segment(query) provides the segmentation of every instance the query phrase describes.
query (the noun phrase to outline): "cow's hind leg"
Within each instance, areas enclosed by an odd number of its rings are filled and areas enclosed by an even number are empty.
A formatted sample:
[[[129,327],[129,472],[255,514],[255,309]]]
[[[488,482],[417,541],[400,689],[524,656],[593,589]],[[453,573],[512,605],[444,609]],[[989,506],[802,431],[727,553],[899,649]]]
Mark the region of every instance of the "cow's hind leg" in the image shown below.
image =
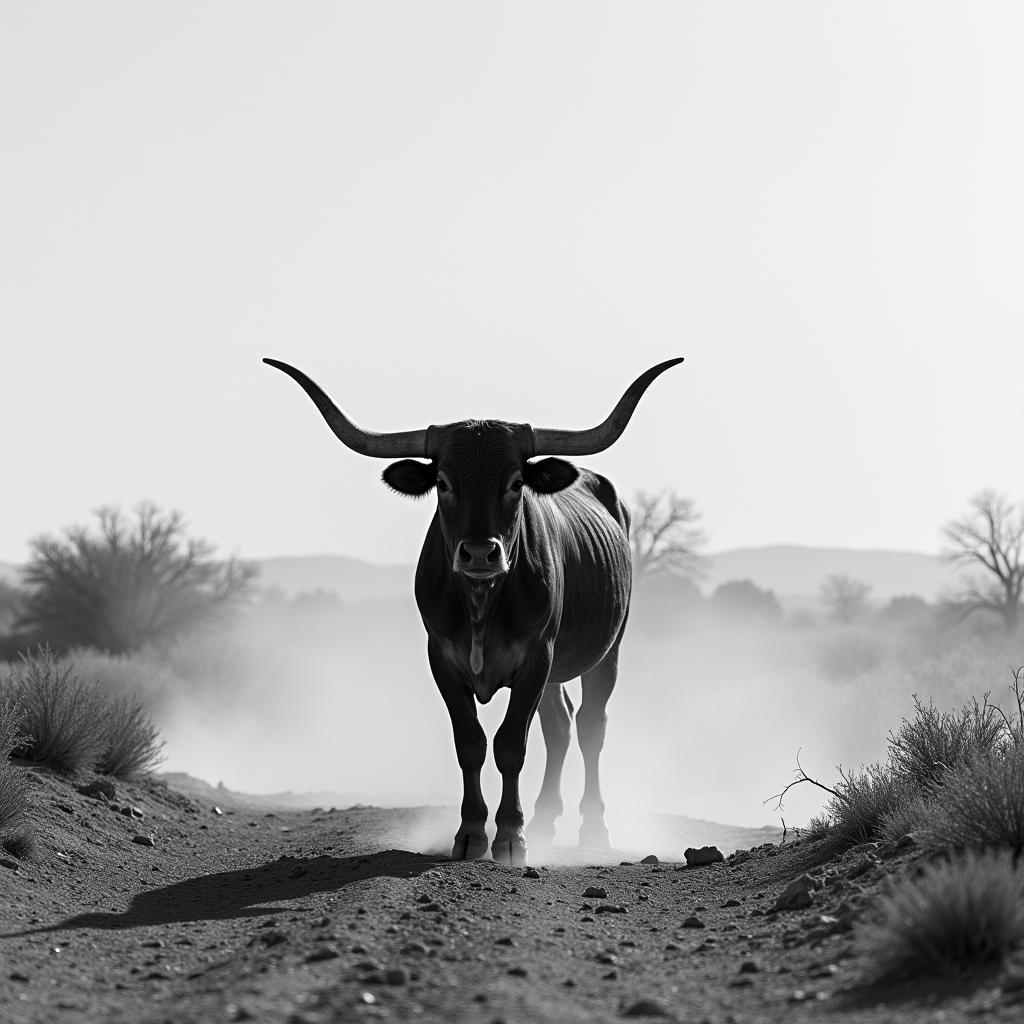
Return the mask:
[[[541,848],[551,847],[554,836],[556,819],[562,814],[561,778],[564,761],[569,747],[573,706],[562,684],[549,683],[545,688],[538,710],[546,748],[546,766],[542,786],[535,807],[534,815],[527,830],[529,845]]]
[[[605,807],[601,791],[599,775],[599,760],[604,743],[607,719],[606,706],[616,683],[618,664],[618,643],[616,643],[600,663],[582,676],[582,703],[576,719],[579,744],[583,755],[585,772],[584,794],[580,806],[582,818],[579,843],[585,847],[608,848],[611,844],[604,816]]]

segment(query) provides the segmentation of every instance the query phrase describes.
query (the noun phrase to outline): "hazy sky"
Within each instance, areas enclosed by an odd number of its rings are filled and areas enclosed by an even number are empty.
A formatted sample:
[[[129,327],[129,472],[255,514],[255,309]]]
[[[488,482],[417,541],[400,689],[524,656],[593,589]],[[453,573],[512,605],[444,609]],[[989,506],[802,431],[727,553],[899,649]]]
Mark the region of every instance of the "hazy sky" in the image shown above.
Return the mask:
[[[514,3],[60,3],[0,1],[0,432],[4,478],[0,560],[23,560],[29,537],[86,519],[96,506],[150,500],[186,511],[197,533],[248,556],[334,552],[393,562],[413,562],[431,506],[392,496],[376,479],[385,465],[344,450],[296,385],[259,361],[272,354],[306,369],[360,425],[399,430],[476,415],[582,428],[601,420],[635,374],[670,355],[687,358],[651,388],[619,444],[589,461],[625,491],[671,487],[698,500],[714,548],[779,542],[936,550],[939,526],[986,485],[1023,498],[1021,383],[1024,366],[1024,61],[1024,5],[989,2]]]

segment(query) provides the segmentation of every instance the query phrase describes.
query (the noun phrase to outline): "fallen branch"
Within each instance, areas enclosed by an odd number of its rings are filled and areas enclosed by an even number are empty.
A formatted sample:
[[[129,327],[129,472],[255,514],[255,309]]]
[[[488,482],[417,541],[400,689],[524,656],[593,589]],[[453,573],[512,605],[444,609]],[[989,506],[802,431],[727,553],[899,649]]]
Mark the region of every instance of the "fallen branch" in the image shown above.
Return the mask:
[[[800,751],[798,748],[797,759],[797,767],[793,770],[798,777],[785,786],[782,792],[766,799],[763,803],[767,803],[771,800],[777,800],[775,810],[781,811],[783,807],[783,800],[790,789],[804,782],[808,782],[827,792],[839,800],[845,799],[842,794],[807,775],[800,763]]]

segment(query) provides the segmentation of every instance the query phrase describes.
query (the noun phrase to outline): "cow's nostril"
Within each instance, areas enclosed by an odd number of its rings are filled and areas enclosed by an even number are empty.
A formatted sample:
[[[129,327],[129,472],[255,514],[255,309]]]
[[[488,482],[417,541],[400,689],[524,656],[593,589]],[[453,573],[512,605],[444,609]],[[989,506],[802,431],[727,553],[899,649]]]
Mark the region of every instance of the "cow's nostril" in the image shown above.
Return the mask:
[[[473,556],[467,549],[466,545],[460,542],[458,555],[460,562],[468,563],[472,561]]]
[[[488,562],[495,563],[499,561],[500,557],[500,549],[499,545],[495,543],[492,547],[487,556]]]

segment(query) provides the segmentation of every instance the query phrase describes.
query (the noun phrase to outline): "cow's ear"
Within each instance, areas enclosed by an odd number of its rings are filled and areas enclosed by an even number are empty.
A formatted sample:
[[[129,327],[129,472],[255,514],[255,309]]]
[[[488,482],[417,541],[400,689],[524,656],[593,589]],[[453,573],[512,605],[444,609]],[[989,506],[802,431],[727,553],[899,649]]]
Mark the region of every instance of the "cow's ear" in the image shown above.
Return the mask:
[[[526,464],[524,475],[524,482],[532,490],[538,493],[548,494],[560,491],[568,487],[576,481],[579,475],[579,470],[569,462],[556,458],[545,458],[537,462]]]
[[[399,493],[414,497],[422,497],[435,487],[437,476],[437,470],[435,462],[423,463],[408,458],[392,464],[385,469],[382,475],[383,482],[390,488]]]

